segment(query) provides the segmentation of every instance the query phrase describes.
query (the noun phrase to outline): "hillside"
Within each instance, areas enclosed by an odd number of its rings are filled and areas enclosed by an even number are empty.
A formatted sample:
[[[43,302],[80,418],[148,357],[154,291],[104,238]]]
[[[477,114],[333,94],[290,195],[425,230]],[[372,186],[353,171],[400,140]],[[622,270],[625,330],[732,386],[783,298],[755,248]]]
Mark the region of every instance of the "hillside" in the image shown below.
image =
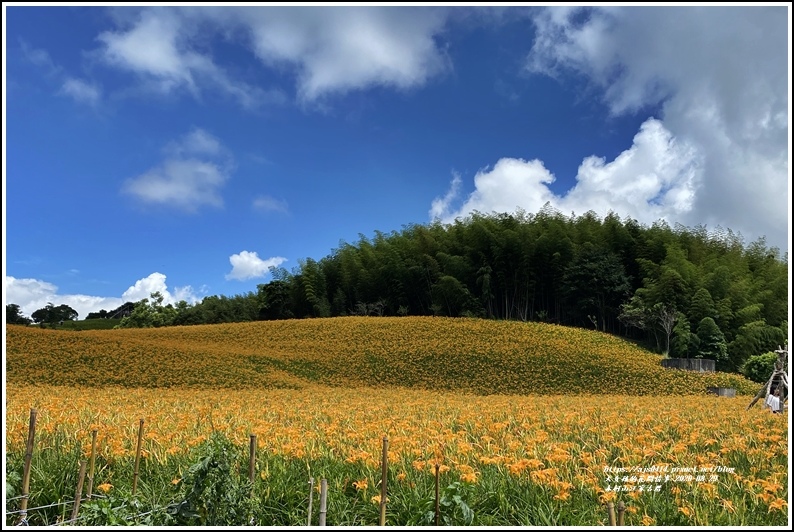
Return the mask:
[[[312,383],[346,387],[387,386],[458,391],[479,394],[578,394],[672,395],[704,393],[708,386],[736,387],[739,394],[755,394],[758,385],[734,374],[700,374],[663,369],[657,356],[613,336],[597,332],[540,323],[424,317],[383,318],[347,317],[141,329],[69,331],[7,326],[6,382],[16,384],[43,384],[63,386],[87,386],[239,388],[301,388]]]

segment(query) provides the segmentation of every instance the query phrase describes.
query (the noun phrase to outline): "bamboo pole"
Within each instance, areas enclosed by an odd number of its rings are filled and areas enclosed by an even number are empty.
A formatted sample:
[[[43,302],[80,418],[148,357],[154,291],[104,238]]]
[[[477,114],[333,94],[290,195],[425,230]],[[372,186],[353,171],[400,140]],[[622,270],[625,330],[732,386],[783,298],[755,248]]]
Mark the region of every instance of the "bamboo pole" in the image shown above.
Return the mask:
[[[381,496],[380,505],[380,509],[379,526],[385,526],[386,509],[387,487],[388,459],[388,437],[384,435],[383,439],[382,462]]]
[[[34,446],[35,430],[37,414],[37,409],[30,409],[29,429],[24,462],[22,492],[22,498],[20,504],[20,519],[19,524],[23,524],[27,525],[27,513],[29,494],[29,487],[31,463]]]
[[[314,482],[314,478],[310,476],[309,482],[310,490],[309,494],[308,507],[308,511],[307,526],[311,526],[312,512],[313,494]]]
[[[72,512],[70,520],[74,521],[76,519],[79,511],[82,495],[82,490],[86,472],[86,460],[81,460],[80,464],[77,487],[76,488],[74,503]]]
[[[249,467],[249,479],[252,485],[254,481],[256,458],[256,454],[257,438],[255,434],[251,434],[250,437]]]
[[[327,510],[326,506],[327,502],[327,480],[323,478],[321,480],[320,503],[319,526],[326,526],[326,514]]]
[[[609,501],[607,505],[609,517],[609,525],[612,526],[616,526],[615,506],[613,502]]]
[[[624,502],[620,501],[617,506],[618,512],[618,526],[624,526],[624,514],[626,507]]]
[[[132,490],[132,495],[134,496],[136,492],[138,478],[139,476],[139,467],[141,450],[143,433],[144,419],[140,419],[139,424],[139,428],[137,441],[136,452],[134,467],[134,472]]]
[[[91,500],[93,491],[93,487],[95,470],[96,441],[97,439],[97,428],[92,431],[92,440],[90,460],[88,479],[87,494],[87,500]]]
[[[440,510],[439,487],[439,473],[440,467],[437,462],[435,465],[435,525],[439,527],[440,515]]]

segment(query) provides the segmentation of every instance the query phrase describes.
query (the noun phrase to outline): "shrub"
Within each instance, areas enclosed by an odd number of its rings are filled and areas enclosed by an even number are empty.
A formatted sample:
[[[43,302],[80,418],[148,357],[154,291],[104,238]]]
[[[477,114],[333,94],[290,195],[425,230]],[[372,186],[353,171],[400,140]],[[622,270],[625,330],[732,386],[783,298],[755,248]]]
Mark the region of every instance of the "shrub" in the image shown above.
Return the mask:
[[[771,376],[778,358],[777,354],[773,352],[768,352],[763,354],[751,356],[743,365],[741,369],[742,374],[753,381],[761,383],[765,383]]]

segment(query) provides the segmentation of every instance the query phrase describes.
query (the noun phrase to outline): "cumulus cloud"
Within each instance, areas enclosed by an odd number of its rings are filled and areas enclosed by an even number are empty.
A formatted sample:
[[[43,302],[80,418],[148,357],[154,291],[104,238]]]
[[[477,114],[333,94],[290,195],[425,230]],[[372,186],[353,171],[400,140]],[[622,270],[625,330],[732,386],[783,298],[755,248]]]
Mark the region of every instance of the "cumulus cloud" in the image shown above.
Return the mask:
[[[69,77],[63,84],[61,89],[61,93],[71,97],[78,102],[86,103],[93,106],[99,103],[101,96],[101,90],[97,85],[74,78]]]
[[[103,297],[78,294],[60,294],[56,285],[45,281],[34,279],[20,279],[9,276],[5,276],[5,294],[7,303],[19,304],[22,314],[30,317],[33,312],[51,303],[55,306],[66,304],[78,312],[78,319],[84,319],[90,313],[99,311],[103,309],[110,311],[129,301],[135,302],[149,297],[152,292],[159,291],[164,297],[164,304],[173,303],[183,300],[193,304],[201,300],[191,286],[175,287],[172,291],[167,288],[165,275],[156,272],[138,281],[123,293],[121,297]]]
[[[288,213],[288,205],[286,201],[277,199],[270,196],[264,195],[265,196],[260,196],[254,199],[253,204],[254,209],[265,212],[275,212]]]
[[[603,8],[549,8],[538,11],[534,19],[537,32],[526,66],[532,72],[556,77],[562,81],[571,75],[584,77],[601,96],[613,114],[641,113],[650,106],[661,106],[661,126],[693,163],[680,174],[681,182],[662,185],[662,197],[648,204],[654,212],[677,216],[673,221],[689,225],[721,226],[740,232],[750,240],[766,235],[770,244],[787,250],[789,168],[788,163],[788,17],[787,6],[728,7]],[[592,186],[595,174],[616,176],[617,166],[600,168],[592,159],[579,170],[577,189],[583,193]],[[654,169],[638,166],[640,158],[634,157],[633,174],[622,172],[623,187],[639,186],[638,196],[647,196],[647,173]],[[658,164],[671,149],[662,142],[646,146],[661,151],[643,158],[651,165]],[[670,208],[655,208],[669,203]],[[639,204],[634,210],[647,208]]]
[[[166,276],[158,272],[154,272],[145,278],[138,280],[122,294],[122,301],[138,301],[144,298],[149,298],[152,292],[160,292],[163,296],[163,305],[174,304],[183,300],[189,303],[194,303],[200,300],[191,286],[179,287],[169,290],[166,281]]]
[[[232,265],[232,271],[226,275],[226,280],[238,280],[242,281],[265,276],[271,267],[277,267],[288,259],[281,257],[274,257],[264,260],[259,258],[257,252],[242,251],[238,254],[234,254],[229,257],[229,260]]]
[[[223,201],[219,191],[222,185],[229,179],[233,165],[233,159],[217,138],[202,129],[195,129],[177,141],[171,142],[165,147],[166,159],[159,165],[136,177],[128,179],[122,187],[122,192],[129,194],[146,203],[172,206],[192,213],[202,206],[223,207]]]
[[[478,172],[474,179],[475,189],[457,209],[452,208],[459,196],[460,179],[456,175],[446,196],[433,202],[429,215],[447,223],[476,211],[483,213],[516,211],[517,207],[529,212],[537,212],[548,202],[557,210],[582,214],[591,210],[604,217],[610,210],[649,224],[661,218],[674,220],[691,212],[701,170],[701,161],[697,151],[685,143],[673,138],[660,121],[651,119],[645,122],[634,139],[633,145],[611,161],[593,156],[585,159],[577,170],[577,184],[564,195],[555,195],[550,188],[556,177],[537,159],[529,161],[511,158],[500,159],[493,168],[486,168]]]

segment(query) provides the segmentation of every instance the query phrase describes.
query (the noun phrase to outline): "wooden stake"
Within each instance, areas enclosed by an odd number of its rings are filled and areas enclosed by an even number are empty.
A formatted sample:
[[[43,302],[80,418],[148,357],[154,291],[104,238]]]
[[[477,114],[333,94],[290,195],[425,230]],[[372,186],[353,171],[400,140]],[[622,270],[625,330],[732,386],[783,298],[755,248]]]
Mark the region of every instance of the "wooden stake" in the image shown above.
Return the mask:
[[[626,507],[624,502],[620,501],[617,506],[618,510],[618,526],[624,526],[624,514]]]
[[[30,470],[31,466],[32,455],[34,447],[35,428],[36,424],[37,413],[37,409],[31,409],[30,414],[29,429],[24,462],[22,492],[22,497],[20,505],[20,519],[19,524],[23,524],[27,525],[27,513],[29,493]]]
[[[326,518],[327,488],[327,479],[321,479],[320,503],[319,526],[326,526]]]
[[[86,461],[81,459],[80,465],[78,479],[73,508],[70,520],[76,520],[79,510],[82,496],[82,491],[86,470]]]
[[[313,494],[314,478],[310,476],[309,484],[310,488],[308,506],[308,513],[307,526],[311,526],[312,512]]]
[[[609,525],[612,526],[616,526],[615,507],[614,503],[610,501],[607,505],[608,509],[609,519]]]
[[[87,492],[87,500],[91,500],[94,480],[95,468],[96,443],[97,437],[97,428],[92,431],[92,441],[89,470]]]
[[[383,438],[382,461],[382,469],[381,492],[380,509],[379,526],[385,526],[386,508],[387,486],[388,460],[388,439],[385,435]]]
[[[250,434],[250,445],[249,468],[249,480],[253,485],[255,472],[257,436],[255,434]]]
[[[144,419],[140,419],[139,424],[139,428],[137,441],[135,461],[134,468],[134,473],[132,489],[132,495],[134,496],[136,492],[137,484],[139,473],[139,468],[141,449],[143,433]]]
[[[435,525],[439,527],[440,515],[440,510],[439,487],[439,473],[440,467],[437,462],[435,465]]]

